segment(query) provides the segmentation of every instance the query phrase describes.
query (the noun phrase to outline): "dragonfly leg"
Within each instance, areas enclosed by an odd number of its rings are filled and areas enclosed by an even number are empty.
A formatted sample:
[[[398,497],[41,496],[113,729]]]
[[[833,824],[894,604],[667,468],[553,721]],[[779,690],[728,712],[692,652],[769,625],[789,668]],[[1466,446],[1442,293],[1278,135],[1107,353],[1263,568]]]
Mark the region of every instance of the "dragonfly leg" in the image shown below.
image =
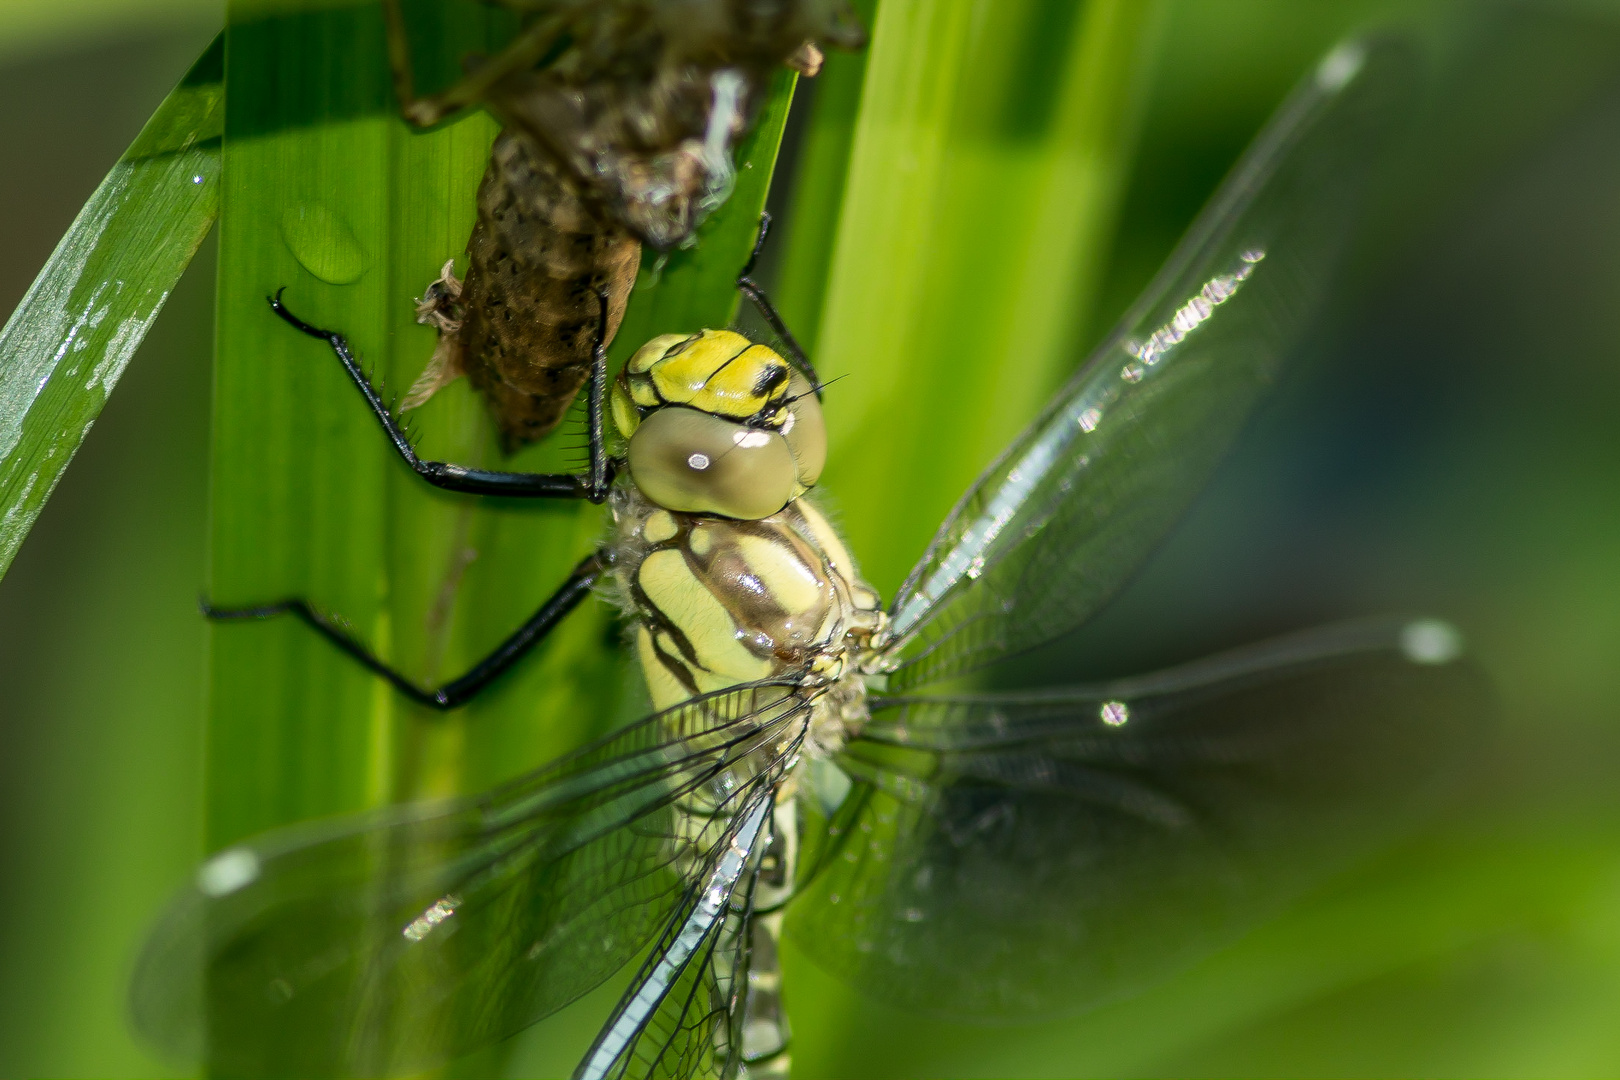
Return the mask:
[[[745,265],[735,281],[737,289],[753,303],[762,316],[781,340],[786,358],[815,386],[818,399],[822,390],[813,365],[764,290],[752,277],[757,261],[765,245],[772,221],[771,214],[763,211],[755,244]]]
[[[377,656],[349,631],[341,619],[319,611],[299,597],[262,605],[233,608],[214,607],[205,599],[201,604],[204,615],[213,621],[234,621],[264,619],[286,614],[295,616],[375,674],[381,676],[412,701],[444,712],[465,705],[535,646],[569,613],[583,601],[607,568],[607,556],[599,551],[580,562],[553,595],[523,624],[490,653],[457,678],[436,687],[424,687]]]
[[[439,94],[426,97],[417,97],[408,36],[399,0],[383,0],[389,58],[395,92],[405,119],[416,127],[433,126],[457,111],[484,101],[495,84],[510,74],[539,62],[566,27],[566,18],[561,14],[538,20],[526,29],[495,57],[484,59],[464,78]]]
[[[522,473],[478,469],[419,458],[399,420],[367,376],[343,334],[315,327],[294,316],[280,300],[284,289],[267,299],[276,314],[300,332],[327,342],[377,418],[397,453],[416,473],[433,486],[459,493],[542,498],[581,498],[599,504],[606,499],[613,477],[613,464],[606,455],[602,410],[605,395],[608,300],[605,290],[598,289],[599,316],[592,369],[588,385],[588,421],[590,464],[587,475]]]

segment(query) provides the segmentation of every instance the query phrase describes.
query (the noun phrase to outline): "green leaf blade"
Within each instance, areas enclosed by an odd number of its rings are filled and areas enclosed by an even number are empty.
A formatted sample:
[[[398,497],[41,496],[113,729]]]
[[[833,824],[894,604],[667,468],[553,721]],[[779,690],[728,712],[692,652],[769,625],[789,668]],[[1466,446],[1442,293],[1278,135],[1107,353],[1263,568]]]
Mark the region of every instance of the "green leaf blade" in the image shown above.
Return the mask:
[[[828,394],[829,461],[820,486],[835,499],[851,550],[879,592],[892,593],[960,492],[1030,418],[1093,343],[1087,322],[1134,147],[1160,5],[1108,0],[1081,6],[1014,0],[980,9],[907,0],[883,0],[877,12],[835,229],[817,335],[817,368],[828,378],[844,377]]]
[[[216,42],[163,104],[86,204],[0,334],[0,576],[4,572],[174,286],[212,226],[218,208],[219,142],[223,119],[223,90],[220,80],[220,42]]]

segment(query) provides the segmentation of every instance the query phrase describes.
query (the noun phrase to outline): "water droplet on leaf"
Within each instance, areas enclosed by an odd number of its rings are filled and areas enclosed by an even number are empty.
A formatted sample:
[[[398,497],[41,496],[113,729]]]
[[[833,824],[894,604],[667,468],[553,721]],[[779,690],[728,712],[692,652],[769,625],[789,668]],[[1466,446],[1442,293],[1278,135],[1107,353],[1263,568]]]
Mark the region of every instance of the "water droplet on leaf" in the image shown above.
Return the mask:
[[[289,207],[282,213],[281,226],[284,242],[303,267],[316,277],[330,284],[342,285],[356,282],[367,269],[366,256],[353,231],[339,215],[326,206],[316,203]]]

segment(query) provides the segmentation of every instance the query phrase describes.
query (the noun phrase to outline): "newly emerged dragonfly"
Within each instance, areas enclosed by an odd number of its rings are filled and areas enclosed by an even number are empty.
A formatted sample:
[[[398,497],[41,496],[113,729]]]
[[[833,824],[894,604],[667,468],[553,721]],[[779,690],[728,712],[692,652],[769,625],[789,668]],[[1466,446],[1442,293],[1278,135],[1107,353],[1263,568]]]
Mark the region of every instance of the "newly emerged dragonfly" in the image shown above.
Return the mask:
[[[891,603],[884,609],[808,496],[826,449],[811,382],[771,350],[726,331],[658,337],[641,349],[612,384],[610,414],[627,453],[608,459],[601,424],[608,376],[598,347],[592,377],[592,470],[584,477],[492,473],[418,459],[339,335],[287,320],[331,344],[407,461],[430,482],[457,490],[592,498],[610,503],[614,537],[484,663],[439,689],[411,683],[302,600],[217,615],[297,614],[417,700],[453,708],[511,664],[605,577],[621,590],[657,712],[585,749],[485,795],[287,829],[215,854],[165,916],[144,952],[132,991],[137,1024],[159,1044],[230,1074],[378,1075],[415,1071],[508,1035],[557,1010],[641,958],[630,984],[576,1071],[579,1077],[784,1075],[789,1059],[775,952],[783,928],[829,969],[906,1006],[981,1019],[1078,1009],[1145,984],[1230,938],[1394,831],[1477,734],[1486,699],[1444,623],[1376,621],[1316,630],[1140,678],[1027,693],[927,693],[927,687],[1056,637],[1097,611],[1199,489],[1274,375],[1321,293],[1409,71],[1404,51],[1388,43],[1342,47],[1319,64],[1245,156],[1141,301],[1040,416],[966,493]]]
[[[819,44],[858,48],[865,34],[843,0],[496,0],[523,13],[524,27],[510,44],[438,95],[417,96],[402,0],[385,0],[391,68],[403,115],[412,124],[429,127],[470,106],[483,104],[502,124],[477,196],[477,220],[467,245],[468,275],[457,281],[449,263],[418,306],[418,320],[438,327],[440,344],[403,405],[418,406],[447,382],[465,374],[485,397],[507,450],[543,437],[556,426],[589,376],[593,343],[615,335],[639,267],[642,243],[662,251],[687,242],[703,217],[729,195],[734,176],[733,144],[760,112],[773,72],[785,65],[805,75],[820,69]],[[609,297],[605,334],[598,331],[597,294]]]

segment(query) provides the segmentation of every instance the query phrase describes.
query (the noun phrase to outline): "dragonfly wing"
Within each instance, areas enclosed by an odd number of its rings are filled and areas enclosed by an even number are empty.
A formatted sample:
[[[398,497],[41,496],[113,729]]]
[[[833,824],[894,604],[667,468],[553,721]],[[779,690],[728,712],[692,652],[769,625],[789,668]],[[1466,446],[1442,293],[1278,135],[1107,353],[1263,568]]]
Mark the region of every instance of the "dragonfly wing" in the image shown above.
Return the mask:
[[[714,835],[703,864],[705,873],[695,878],[645,962],[575,1074],[579,1080],[730,1078],[736,1076],[742,1063],[741,1024],[746,1003],[751,899],[768,833],[780,769],[743,792],[730,804],[724,828],[707,828]]]
[[[272,833],[216,855],[171,906],[145,947],[132,987],[132,1009],[137,1027],[163,1050],[230,1075],[380,1075],[416,1071],[514,1032],[579,997],[643,951],[701,876],[708,838],[689,827],[691,807],[753,782],[758,768],[780,768],[799,736],[805,704],[784,684],[754,684],[683,703],[483,797],[386,811]]]
[[[827,968],[906,1006],[963,1016],[1019,1018],[1086,1007],[1145,986],[1232,939],[1411,821],[1482,732],[1491,704],[1472,665],[1456,660],[1457,637],[1441,623],[1354,625],[1315,631],[1144,678],[1036,694],[890,700],[841,761],[856,783],[835,821],[839,841],[787,915],[788,933]]]
[[[1322,295],[1393,117],[1413,81],[1413,59],[1399,43],[1371,41],[1339,47],[1295,91],[1239,162],[1142,298],[1045,411],[974,484],[958,503],[893,601],[892,688],[920,686],[1040,644],[1081,623],[1121,586],[1205,483],[1269,383]]]

